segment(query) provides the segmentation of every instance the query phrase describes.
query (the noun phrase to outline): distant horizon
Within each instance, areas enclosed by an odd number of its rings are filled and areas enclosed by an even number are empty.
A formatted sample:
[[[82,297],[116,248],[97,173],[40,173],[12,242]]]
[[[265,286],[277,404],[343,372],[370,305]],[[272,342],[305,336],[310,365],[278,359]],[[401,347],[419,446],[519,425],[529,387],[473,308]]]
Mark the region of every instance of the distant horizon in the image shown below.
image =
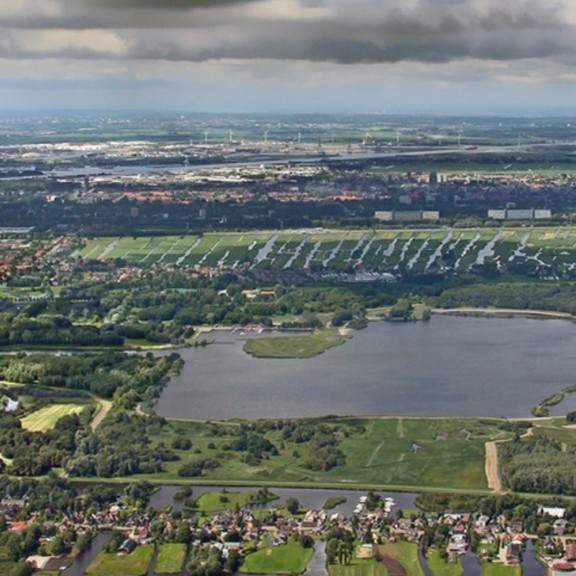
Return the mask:
[[[561,118],[576,117],[576,106],[569,108],[532,109],[511,111],[499,110],[456,110],[451,112],[446,110],[380,111],[324,110],[282,110],[236,111],[224,110],[220,111],[159,108],[102,108],[92,107],[34,108],[0,108],[0,116],[31,115],[50,115],[54,114],[73,115],[89,114],[136,115],[147,114],[197,116],[289,116],[347,116],[360,117],[364,116],[399,117],[435,117],[448,118],[452,117],[487,118],[493,117],[508,118]]]

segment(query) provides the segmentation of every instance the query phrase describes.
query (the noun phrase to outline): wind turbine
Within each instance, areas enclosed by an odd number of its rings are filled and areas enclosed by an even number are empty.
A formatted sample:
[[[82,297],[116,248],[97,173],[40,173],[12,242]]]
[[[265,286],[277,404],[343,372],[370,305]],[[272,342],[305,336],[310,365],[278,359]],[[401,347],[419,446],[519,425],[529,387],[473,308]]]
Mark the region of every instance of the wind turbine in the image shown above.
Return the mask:
[[[233,140],[233,131],[231,130],[229,130],[229,143],[232,144]]]
[[[204,142],[207,143],[208,143],[208,139],[209,131],[207,130],[208,131],[204,131]]]
[[[266,143],[268,142],[268,138],[269,130],[270,129],[265,130],[264,135],[264,142]]]

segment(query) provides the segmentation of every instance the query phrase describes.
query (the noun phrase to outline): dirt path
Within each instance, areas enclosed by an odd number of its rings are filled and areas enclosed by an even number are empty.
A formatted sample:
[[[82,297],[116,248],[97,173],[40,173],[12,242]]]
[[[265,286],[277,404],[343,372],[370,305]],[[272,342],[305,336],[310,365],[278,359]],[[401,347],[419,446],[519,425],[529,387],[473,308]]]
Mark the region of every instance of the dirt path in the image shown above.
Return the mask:
[[[405,567],[401,563],[394,559],[389,556],[383,556],[380,561],[386,568],[389,576],[407,576],[407,571]]]
[[[496,441],[485,442],[485,451],[486,455],[485,460],[485,471],[488,487],[496,492],[502,492],[502,486],[498,470],[498,458]]]
[[[92,431],[96,430],[111,410],[112,406],[112,402],[98,398],[96,401],[99,406],[99,408],[92,420],[90,424]]]

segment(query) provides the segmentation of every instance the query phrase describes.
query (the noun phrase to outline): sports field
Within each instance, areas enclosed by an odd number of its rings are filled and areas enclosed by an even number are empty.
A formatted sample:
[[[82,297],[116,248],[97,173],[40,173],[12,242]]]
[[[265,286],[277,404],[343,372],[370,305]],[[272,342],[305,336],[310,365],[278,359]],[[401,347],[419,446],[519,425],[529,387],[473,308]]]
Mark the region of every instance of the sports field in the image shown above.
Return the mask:
[[[508,228],[357,230],[327,230],[323,229],[237,233],[212,233],[203,235],[124,238],[99,238],[88,241],[80,254],[86,260],[120,259],[132,264],[146,267],[156,265],[176,265],[195,268],[230,269],[246,266],[256,269],[307,269],[348,270],[354,268],[392,273],[401,270],[417,273],[432,272],[446,267],[464,273],[472,266],[494,261],[500,266],[552,267],[561,271],[573,269],[576,261],[576,227],[512,227]]]
[[[40,409],[28,415],[21,420],[22,426],[25,429],[34,432],[36,431],[45,432],[54,428],[58,420],[67,415],[82,412],[87,406],[87,404],[55,404]]]

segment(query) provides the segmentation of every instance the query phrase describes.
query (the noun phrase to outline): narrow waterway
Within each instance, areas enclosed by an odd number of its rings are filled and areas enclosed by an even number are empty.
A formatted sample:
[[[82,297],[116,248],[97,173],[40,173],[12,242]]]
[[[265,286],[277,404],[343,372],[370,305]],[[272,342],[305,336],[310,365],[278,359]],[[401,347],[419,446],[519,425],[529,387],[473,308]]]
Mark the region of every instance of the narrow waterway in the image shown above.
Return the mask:
[[[112,535],[112,531],[105,531],[95,537],[92,542],[88,550],[83,554],[76,558],[73,564],[69,568],[62,572],[62,576],[85,576],[86,570],[108,542]]]

